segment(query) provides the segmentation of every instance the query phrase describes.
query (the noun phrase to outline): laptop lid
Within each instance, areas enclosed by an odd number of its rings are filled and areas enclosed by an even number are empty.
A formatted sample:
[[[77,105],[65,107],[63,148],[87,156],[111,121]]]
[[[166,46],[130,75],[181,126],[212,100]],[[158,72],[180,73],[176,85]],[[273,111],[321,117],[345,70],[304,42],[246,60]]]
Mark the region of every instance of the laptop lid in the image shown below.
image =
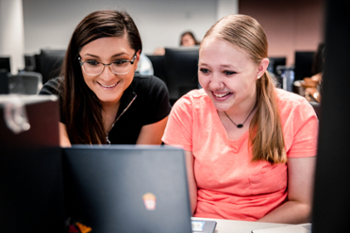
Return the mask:
[[[63,149],[63,160],[65,192],[65,202],[67,218],[72,224],[77,222],[92,229],[92,232],[150,232],[154,233],[161,232],[191,232],[191,214],[184,153],[182,149],[164,146],[145,146],[114,145],[110,146],[75,146]]]

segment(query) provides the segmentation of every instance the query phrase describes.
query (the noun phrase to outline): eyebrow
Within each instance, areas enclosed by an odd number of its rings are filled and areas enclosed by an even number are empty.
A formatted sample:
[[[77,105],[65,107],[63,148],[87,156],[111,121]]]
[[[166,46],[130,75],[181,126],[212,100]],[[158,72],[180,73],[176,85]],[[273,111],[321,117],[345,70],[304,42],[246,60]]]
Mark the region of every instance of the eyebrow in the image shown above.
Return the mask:
[[[223,64],[225,65],[220,65],[220,67],[225,68],[237,69],[236,68],[234,65],[230,64]],[[198,65],[209,66],[211,66],[206,63],[198,63]]]
[[[112,58],[121,56],[122,55],[127,55],[125,52],[121,52],[121,53],[114,54],[112,57]],[[99,58],[99,56],[92,54],[87,53],[87,54],[84,55],[86,56],[90,56],[95,58]]]

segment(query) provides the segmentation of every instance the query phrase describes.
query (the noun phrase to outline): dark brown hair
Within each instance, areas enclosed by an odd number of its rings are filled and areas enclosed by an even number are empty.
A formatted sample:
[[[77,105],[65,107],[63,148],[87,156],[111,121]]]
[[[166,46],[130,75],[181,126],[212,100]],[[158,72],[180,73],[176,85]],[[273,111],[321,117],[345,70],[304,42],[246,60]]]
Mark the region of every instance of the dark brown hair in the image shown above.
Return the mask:
[[[61,74],[64,78],[63,84],[62,107],[62,111],[63,121],[66,125],[68,136],[72,144],[101,144],[106,143],[106,137],[102,120],[101,107],[99,100],[95,94],[89,89],[84,80],[78,58],[79,52],[83,46],[97,39],[107,37],[123,37],[126,33],[131,48],[137,52],[142,50],[142,44],[139,32],[134,22],[128,13],[124,12],[108,10],[94,12],[86,16],[78,25],[72,35],[64,60]]]
[[[200,44],[199,40],[198,42],[194,35],[191,31],[186,31],[182,33],[180,39],[180,46],[184,45],[183,44],[182,39],[185,35],[187,35],[191,36],[195,43],[195,45],[199,45]]]
[[[267,71],[256,81],[257,99],[257,110],[251,122],[249,130],[249,140],[252,147],[253,161],[261,160],[265,160],[271,163],[285,163],[287,158],[284,146],[284,140],[275,89],[272,80]],[[233,44],[246,51],[252,61],[258,64],[268,56],[268,42],[264,30],[258,22],[250,16],[237,14],[239,15],[230,15],[223,18],[211,27],[206,34],[203,40],[210,35],[216,36]]]

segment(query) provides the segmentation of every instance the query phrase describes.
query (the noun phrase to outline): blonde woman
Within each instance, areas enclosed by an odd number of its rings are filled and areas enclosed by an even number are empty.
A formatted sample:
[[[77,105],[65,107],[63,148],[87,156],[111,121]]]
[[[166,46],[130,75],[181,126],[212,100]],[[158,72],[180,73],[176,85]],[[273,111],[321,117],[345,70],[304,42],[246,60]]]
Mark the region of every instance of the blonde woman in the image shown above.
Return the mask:
[[[260,24],[253,18],[243,15],[230,15],[222,19],[210,28],[200,45],[198,71],[198,78],[203,89],[191,91],[180,99],[174,106],[170,114],[168,124],[162,139],[164,143],[184,148],[186,155],[192,211],[196,217],[218,218],[239,220],[290,223],[300,223],[310,221],[311,211],[313,178],[317,145],[318,120],[310,104],[301,96],[275,88],[266,70],[269,63],[267,38]]]

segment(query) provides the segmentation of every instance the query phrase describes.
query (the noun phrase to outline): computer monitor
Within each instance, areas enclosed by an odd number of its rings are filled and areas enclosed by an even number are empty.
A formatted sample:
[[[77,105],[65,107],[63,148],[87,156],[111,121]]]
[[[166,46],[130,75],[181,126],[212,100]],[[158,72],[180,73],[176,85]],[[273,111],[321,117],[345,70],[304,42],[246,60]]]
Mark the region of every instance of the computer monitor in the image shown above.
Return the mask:
[[[24,55],[25,71],[35,71],[36,67],[35,59],[35,55]]]
[[[306,77],[310,77],[313,75],[312,70],[313,65],[314,61],[315,53],[314,51],[296,51],[295,53],[295,57],[294,68],[295,76],[294,80],[302,80]]]
[[[10,61],[10,57],[0,57],[0,70],[1,72],[5,72],[10,73],[11,71]]]
[[[286,64],[286,57],[269,57],[269,65],[267,69],[270,72],[276,75],[277,75],[277,66],[285,66]]]
[[[198,70],[199,48],[197,45],[196,47],[184,48],[186,47],[174,48],[165,48],[165,79],[169,92],[170,101],[172,104],[183,95],[190,91],[190,90],[198,88],[198,78],[197,74]]]
[[[349,106],[350,94],[349,88],[350,82],[348,65],[350,46],[350,29],[348,23],[350,20],[350,4],[346,1],[327,0],[325,39],[326,44],[324,73],[323,73],[321,109],[320,129],[319,134],[315,184],[312,226],[312,233],[347,232],[349,227],[350,193],[350,149],[349,145],[350,139],[350,110]]]

